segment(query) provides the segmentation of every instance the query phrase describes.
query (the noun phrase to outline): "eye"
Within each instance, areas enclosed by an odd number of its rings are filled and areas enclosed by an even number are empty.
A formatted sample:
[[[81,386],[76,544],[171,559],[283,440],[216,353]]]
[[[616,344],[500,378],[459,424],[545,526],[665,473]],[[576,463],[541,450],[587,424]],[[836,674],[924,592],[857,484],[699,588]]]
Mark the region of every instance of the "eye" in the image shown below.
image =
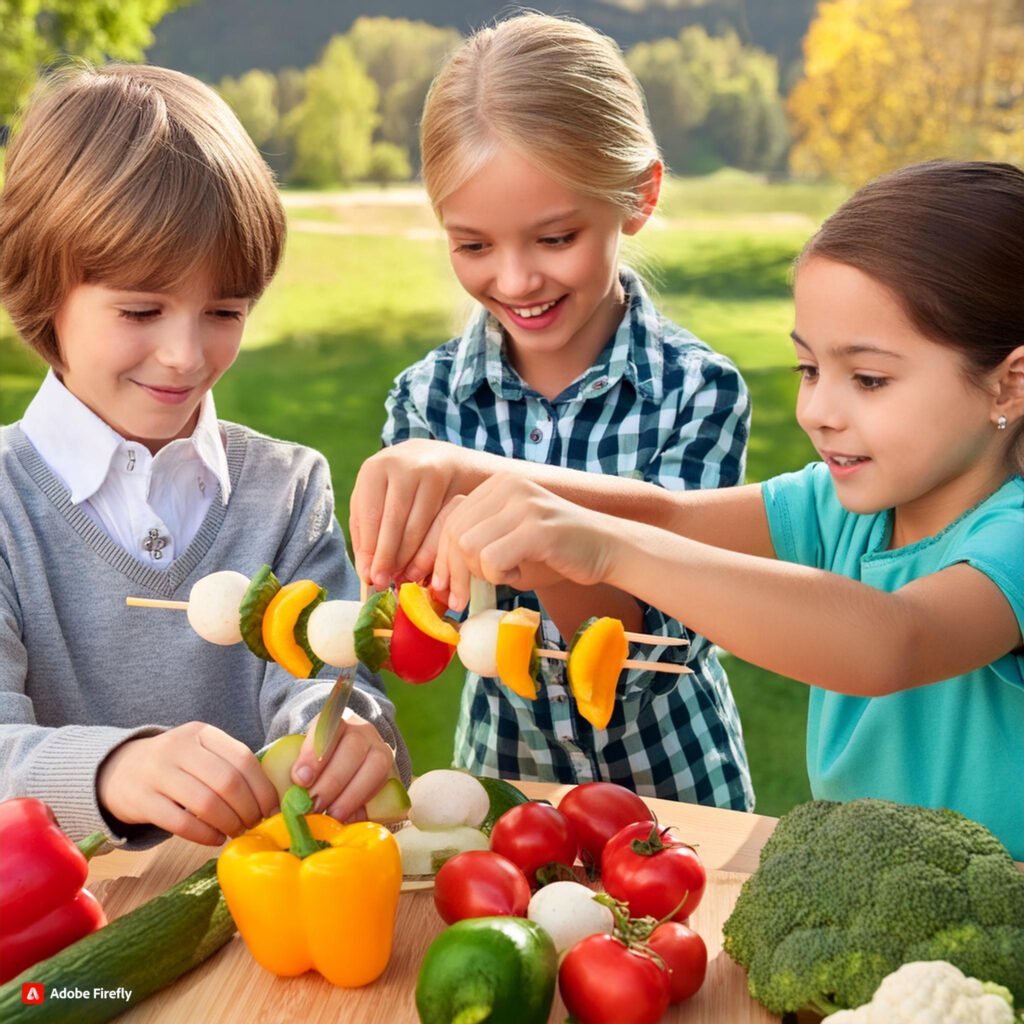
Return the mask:
[[[119,316],[133,322],[144,322],[152,320],[160,315],[160,308],[149,308],[145,309],[118,309]]]
[[[547,247],[556,248],[569,245],[574,241],[577,236],[577,232],[573,231],[561,235],[551,236],[547,236],[539,239],[541,245]]]
[[[857,384],[862,390],[869,391],[876,391],[886,386],[889,382],[888,378],[861,374],[855,374],[853,378]]]
[[[485,248],[485,244],[481,242],[467,242],[456,244],[452,252],[471,255],[482,253]]]
[[[798,364],[792,368],[793,372],[799,374],[804,381],[811,382],[817,379],[818,373],[818,368],[811,364]]]
[[[222,308],[224,309],[216,309],[212,311],[212,316],[218,320],[238,322],[244,319],[244,311],[237,309]]]

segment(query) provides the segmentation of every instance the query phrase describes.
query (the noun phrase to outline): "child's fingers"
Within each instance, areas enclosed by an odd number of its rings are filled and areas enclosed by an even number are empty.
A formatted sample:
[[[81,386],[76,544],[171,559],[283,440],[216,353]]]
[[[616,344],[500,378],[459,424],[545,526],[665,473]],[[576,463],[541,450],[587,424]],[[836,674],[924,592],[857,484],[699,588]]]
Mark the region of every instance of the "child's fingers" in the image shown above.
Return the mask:
[[[359,472],[350,499],[349,534],[353,549],[355,566],[360,579],[368,579],[370,568],[374,555],[387,493],[388,475],[372,457],[364,463]]]
[[[180,769],[169,774],[163,787],[164,794],[199,820],[226,835],[234,836],[244,831],[245,822],[217,791],[208,784],[200,774],[193,774],[191,770]],[[194,770],[201,773],[203,766],[198,766]]]
[[[412,501],[405,518],[400,545],[393,561],[406,579],[418,581],[426,577],[432,568],[432,560],[426,561],[431,553],[424,543],[434,532],[434,524],[444,508],[446,489],[444,481],[438,476],[431,474],[422,474],[419,479]]]
[[[219,729],[211,726],[199,732],[200,745],[211,757],[210,761],[196,760],[194,773],[214,789],[247,826],[252,826],[271,814],[279,801],[275,788],[254,755],[245,744]],[[189,770],[193,771],[193,763],[189,762]]]
[[[153,794],[149,802],[149,810],[145,819],[155,826],[189,841],[204,845],[217,846],[224,842],[226,835],[204,822],[172,800],[159,794]]]
[[[378,792],[390,773],[393,761],[390,751],[380,747],[375,747],[369,750],[337,796],[328,806],[326,812],[340,821],[347,821],[363,809],[368,801]]]
[[[315,735],[319,714],[309,724],[306,731],[306,736],[300,748],[299,754],[292,767],[291,778],[294,783],[309,789],[315,784],[327,762],[318,759],[315,748]],[[348,727],[348,722],[344,718],[338,726],[339,745]]]

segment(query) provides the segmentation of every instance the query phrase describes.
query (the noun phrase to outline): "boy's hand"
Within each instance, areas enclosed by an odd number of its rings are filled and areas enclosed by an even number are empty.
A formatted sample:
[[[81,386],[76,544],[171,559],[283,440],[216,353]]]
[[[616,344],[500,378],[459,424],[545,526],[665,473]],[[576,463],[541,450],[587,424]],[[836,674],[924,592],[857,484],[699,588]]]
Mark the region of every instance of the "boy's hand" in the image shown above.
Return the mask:
[[[340,737],[333,750],[323,761],[318,761],[314,746],[317,719],[310,723],[299,755],[292,769],[292,782],[306,787],[313,798],[316,812],[328,814],[342,822],[364,819],[363,809],[367,801],[376,794],[390,775],[394,764],[394,753],[373,725],[350,711],[346,711],[340,727]]]
[[[101,765],[97,777],[97,793],[100,804],[111,815],[125,824],[151,824],[196,843],[216,846],[273,813],[278,804],[277,794],[252,751],[225,732],[207,723],[190,722],[157,735],[129,740],[111,752]]]
[[[484,476],[480,465],[488,460],[501,464],[499,457],[488,456],[441,441],[411,439],[382,450],[363,463],[350,498],[349,532],[353,547],[355,566],[360,578],[381,589],[394,580],[422,580],[432,571],[437,545],[437,531],[432,529],[436,517],[453,495],[469,491]]]
[[[431,586],[436,592],[449,594],[449,607],[460,611],[468,602],[471,576],[522,589],[533,589],[561,578],[587,586],[605,582],[614,558],[618,530],[628,530],[629,523],[581,508],[517,474],[498,474],[487,480],[466,497],[454,500],[445,511]]]

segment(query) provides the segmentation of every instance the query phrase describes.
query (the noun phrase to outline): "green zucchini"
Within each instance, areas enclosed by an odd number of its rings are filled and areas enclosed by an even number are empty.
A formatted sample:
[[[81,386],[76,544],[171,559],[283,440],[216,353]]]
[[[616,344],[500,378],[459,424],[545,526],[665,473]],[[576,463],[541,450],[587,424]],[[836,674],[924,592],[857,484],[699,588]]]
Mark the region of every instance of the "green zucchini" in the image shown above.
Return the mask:
[[[397,602],[393,591],[388,589],[371,595],[361,608],[354,629],[354,647],[357,658],[372,672],[377,672],[382,668],[388,666],[390,650],[390,641],[373,635],[375,629],[392,629],[397,609]]]
[[[215,857],[174,887],[27,970],[0,987],[0,1020],[7,1024],[90,1024],[109,1021],[168,985],[216,952],[232,938],[236,928],[218,884]],[[43,984],[46,997],[41,1004],[24,1005],[22,1001],[22,982]],[[108,991],[128,990],[128,998],[92,998],[96,989]],[[55,989],[68,997],[53,998]]]
[[[269,566],[265,563],[252,578],[240,604],[240,631],[244,642],[253,654],[266,661],[273,661],[263,641],[262,634],[263,619],[267,608],[275,594],[281,589],[281,585]]]
[[[311,667],[307,678],[315,678],[324,667],[324,663],[310,647],[308,639],[308,620],[313,610],[326,599],[326,591],[321,587],[318,594],[310,604],[305,607],[298,617],[294,632],[295,640],[310,660]]]

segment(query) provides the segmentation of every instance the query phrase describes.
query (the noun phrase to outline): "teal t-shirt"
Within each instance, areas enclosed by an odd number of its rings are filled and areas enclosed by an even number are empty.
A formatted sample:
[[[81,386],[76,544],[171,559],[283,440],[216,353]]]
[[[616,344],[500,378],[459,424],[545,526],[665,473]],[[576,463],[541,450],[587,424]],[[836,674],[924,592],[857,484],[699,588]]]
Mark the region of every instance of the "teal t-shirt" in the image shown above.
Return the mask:
[[[952,808],[989,827],[1018,860],[1024,859],[1024,652],[1020,649],[986,666],[955,678],[880,697],[846,696],[811,686],[806,759],[814,797],[843,801],[861,797],[875,797],[925,806]],[[987,575],[1000,588],[1024,629],[1024,479],[1017,475],[938,534],[902,548],[890,550],[891,512],[863,515],[846,511],[838,500],[826,465],[820,462],[765,482],[763,493],[773,545],[779,559],[834,572],[888,592],[956,563],[966,562]]]

